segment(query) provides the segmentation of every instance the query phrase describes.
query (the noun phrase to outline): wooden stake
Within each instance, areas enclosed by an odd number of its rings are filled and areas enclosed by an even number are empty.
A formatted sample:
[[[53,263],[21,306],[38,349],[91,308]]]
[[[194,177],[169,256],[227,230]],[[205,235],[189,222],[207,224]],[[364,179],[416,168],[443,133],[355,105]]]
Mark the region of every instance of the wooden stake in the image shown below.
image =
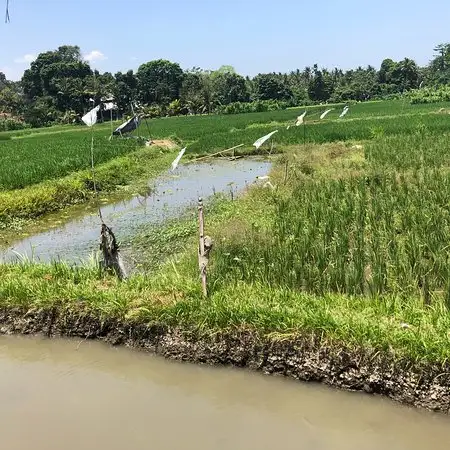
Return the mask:
[[[284,175],[284,184],[288,183],[287,182],[288,176],[288,167],[289,161],[286,156],[285,168]]]
[[[198,202],[199,224],[199,249],[198,253],[200,274],[201,276],[202,288],[203,296],[206,297],[207,295],[206,263],[207,263],[205,252],[204,226],[204,220],[203,203],[201,197],[199,197]]]
[[[304,121],[303,126],[303,139],[304,147],[306,147],[306,124]]]

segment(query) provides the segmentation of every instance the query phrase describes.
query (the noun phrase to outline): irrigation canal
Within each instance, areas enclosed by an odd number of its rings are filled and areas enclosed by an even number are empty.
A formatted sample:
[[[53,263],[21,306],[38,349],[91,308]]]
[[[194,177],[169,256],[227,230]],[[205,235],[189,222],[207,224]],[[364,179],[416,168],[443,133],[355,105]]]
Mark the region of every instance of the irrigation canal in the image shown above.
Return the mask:
[[[109,346],[100,342],[7,336],[0,336],[0,422],[1,448],[12,450],[99,450],[189,449],[202,450],[294,449],[323,450],[399,450],[448,449],[450,444],[450,425],[448,417],[401,406],[389,400],[358,393],[343,392],[321,386],[234,369],[217,368],[173,362],[142,352]]]

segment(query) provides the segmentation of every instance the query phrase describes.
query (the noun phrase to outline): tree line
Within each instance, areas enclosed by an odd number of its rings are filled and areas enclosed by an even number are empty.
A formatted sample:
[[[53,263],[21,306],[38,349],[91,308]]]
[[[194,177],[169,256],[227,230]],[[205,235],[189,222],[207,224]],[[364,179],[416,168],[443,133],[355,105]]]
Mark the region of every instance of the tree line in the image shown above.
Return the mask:
[[[119,115],[129,114],[137,108],[152,117],[183,114],[228,113],[330,102],[362,101],[392,97],[423,87],[432,88],[450,84],[450,44],[441,44],[435,48],[433,57],[427,66],[421,67],[412,59],[406,58],[400,61],[385,59],[378,70],[372,66],[348,70],[319,68],[318,64],[286,73],[262,73],[251,78],[240,75],[230,66],[222,66],[219,70],[209,71],[196,67],[184,71],[179,64],[162,59],[144,63],[136,71],[118,72],[114,75],[108,72],[102,73],[92,69],[82,57],[79,46],[62,46],[55,50],[40,53],[18,82],[8,81],[0,71],[0,121],[21,122],[34,126],[45,126],[56,122],[67,123],[77,121],[90,106],[106,99],[114,99]]]

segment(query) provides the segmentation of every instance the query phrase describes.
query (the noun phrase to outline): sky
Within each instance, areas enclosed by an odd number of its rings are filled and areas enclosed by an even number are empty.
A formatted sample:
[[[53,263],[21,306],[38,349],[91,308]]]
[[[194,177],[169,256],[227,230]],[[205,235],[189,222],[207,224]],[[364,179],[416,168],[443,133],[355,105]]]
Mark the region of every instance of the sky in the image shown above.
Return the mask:
[[[179,63],[183,69],[198,67],[214,70],[223,65],[232,65],[240,74],[252,76],[266,72],[285,72],[317,63],[320,67],[349,69],[370,64],[378,68],[382,60],[387,57],[397,60],[409,57],[421,65],[427,64],[433,55],[433,49],[438,43],[450,42],[450,0],[307,0],[55,0],[9,0],[10,23],[0,22],[0,69],[9,79],[18,80],[37,54],[65,45],[78,45],[91,66],[103,71],[115,72],[138,68],[140,64],[155,59],[163,58]],[[7,0],[0,0],[0,19],[4,16]]]

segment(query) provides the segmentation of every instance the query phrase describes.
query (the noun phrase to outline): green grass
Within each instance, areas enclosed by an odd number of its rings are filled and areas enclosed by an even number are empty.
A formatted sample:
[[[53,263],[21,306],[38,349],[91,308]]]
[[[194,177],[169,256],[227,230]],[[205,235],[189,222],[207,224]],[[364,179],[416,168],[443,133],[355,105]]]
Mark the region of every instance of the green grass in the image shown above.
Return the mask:
[[[188,153],[205,154],[243,144],[249,147],[260,137],[278,129],[279,131],[274,137],[275,146],[283,146],[299,144],[304,142],[317,143],[368,140],[386,136],[420,133],[427,130],[435,134],[446,133],[450,131],[449,117],[445,115],[431,114],[422,115],[407,115],[396,117],[377,117],[362,119],[348,119],[310,123],[306,122],[306,126],[292,127],[287,131],[286,126],[276,123],[269,126],[253,127],[249,128],[212,134],[201,138],[188,147]]]
[[[450,167],[450,126],[448,132],[437,132],[436,130],[426,129],[418,130],[414,133],[391,136],[371,142],[366,146],[365,156],[370,165],[373,169],[386,172],[391,171],[403,171],[412,169],[429,168]]]
[[[372,299],[332,294],[317,296],[284,288],[275,288],[257,283],[238,282],[224,289],[214,289],[208,299],[202,299],[197,279],[179,273],[181,268],[176,265],[166,267],[163,276],[136,276],[122,283],[113,278],[101,276],[95,268],[70,268],[62,264],[46,265],[32,265],[26,264],[5,266],[0,277],[0,305],[4,308],[47,309],[56,307],[60,310],[103,318],[113,318],[130,321],[140,324],[162,324],[172,327],[178,327],[199,334],[243,329],[253,331],[263,336],[276,336],[285,338],[312,333],[320,338],[324,346],[333,342],[357,349],[363,348],[382,351],[397,358],[420,364],[433,363],[445,363],[450,357],[450,339],[448,333],[450,318],[444,305],[437,303],[425,309],[420,301],[411,299],[408,303],[393,296]]]
[[[90,134],[85,132],[72,131],[66,133],[28,137],[24,139],[14,139],[6,141],[0,141],[0,164],[2,168],[0,172],[0,190],[18,189],[47,180],[63,177],[72,172],[85,169],[90,167],[90,151],[91,143]],[[95,155],[95,163],[100,164],[130,152],[137,148],[137,142],[133,140],[114,140],[110,141],[104,136],[100,136],[97,132],[94,143]]]

